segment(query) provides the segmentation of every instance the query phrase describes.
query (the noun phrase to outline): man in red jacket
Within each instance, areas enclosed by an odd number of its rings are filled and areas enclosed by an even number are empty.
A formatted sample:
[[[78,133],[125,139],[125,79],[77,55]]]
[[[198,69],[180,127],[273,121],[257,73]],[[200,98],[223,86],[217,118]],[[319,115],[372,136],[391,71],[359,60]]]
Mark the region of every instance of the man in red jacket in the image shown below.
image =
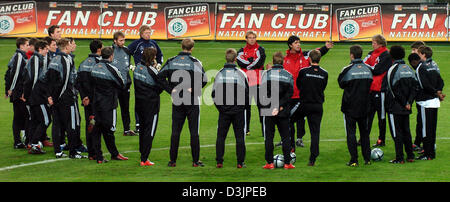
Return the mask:
[[[286,52],[283,65],[285,70],[292,74],[294,82],[294,89],[293,94],[291,98],[291,106],[293,106],[299,102],[299,91],[296,83],[299,72],[302,68],[309,67],[310,63],[308,59],[310,51],[302,51],[301,47],[300,38],[294,35],[289,37],[287,43],[289,48]],[[290,127],[290,136],[292,141],[291,144],[292,149],[295,150],[295,143],[297,146],[304,147],[302,139],[305,133],[304,125],[305,123],[304,119],[302,119],[297,121],[297,141],[295,141],[295,132],[294,123]],[[316,49],[320,51],[322,56],[326,54],[328,50],[332,48],[334,44],[331,42],[326,42],[325,46]],[[279,142],[277,145],[281,145]]]
[[[377,142],[373,146],[385,146],[386,123],[385,112],[384,104],[385,96],[384,92],[381,92],[381,87],[382,81],[387,72],[392,65],[392,59],[387,48],[387,41],[383,36],[378,34],[372,37],[372,43],[373,51],[369,52],[364,61],[367,65],[371,66],[373,75],[373,80],[372,84],[370,88],[370,101],[368,117],[368,126],[369,136],[372,127],[372,123],[376,111],[378,117],[379,131],[379,136]]]
[[[256,42],[256,33],[252,31],[248,31],[245,36],[247,44],[237,52],[237,62],[239,66],[246,74],[248,79],[249,89],[249,99],[250,103],[246,109],[246,120],[248,120],[248,124],[246,126],[246,134],[250,136],[251,100],[254,98],[258,107],[259,112],[260,106],[258,95],[258,86],[260,85],[261,75],[264,69],[264,64],[266,56],[265,53],[265,49]],[[260,122],[262,124],[262,118],[259,114]]]

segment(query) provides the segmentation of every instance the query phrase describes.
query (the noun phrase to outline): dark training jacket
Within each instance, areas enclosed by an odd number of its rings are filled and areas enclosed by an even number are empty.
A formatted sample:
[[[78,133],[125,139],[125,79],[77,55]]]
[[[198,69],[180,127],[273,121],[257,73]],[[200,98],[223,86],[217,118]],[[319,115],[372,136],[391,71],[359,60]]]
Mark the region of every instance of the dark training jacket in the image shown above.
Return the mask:
[[[151,107],[154,113],[158,113],[160,106],[160,95],[163,90],[162,86],[159,82],[157,77],[158,71],[155,67],[151,66],[146,66],[140,63],[136,67],[133,74],[135,94],[135,98],[136,108],[138,109],[142,108]]]
[[[436,98],[438,97],[436,94],[437,91],[442,91],[442,90],[444,86],[444,82],[440,74],[440,72],[439,68],[436,63],[431,59],[433,58],[429,58],[425,61],[421,62],[418,66],[416,70],[416,75],[419,82],[420,87],[416,99],[416,101],[424,101]]]
[[[45,80],[50,94],[55,104],[62,104],[68,106],[72,105],[76,101],[78,92],[75,88],[76,77],[77,75],[74,65],[72,56],[64,53],[60,51],[51,61],[48,67],[48,71],[45,73]]]
[[[24,93],[24,97],[26,100],[27,104],[31,104],[31,99],[30,101],[32,91],[34,88],[40,76],[47,72],[48,65],[50,62],[47,56],[44,56],[38,53],[39,52],[34,52],[27,63],[26,67],[25,68],[24,83],[24,87],[23,91]]]
[[[320,67],[314,65],[309,67],[301,69],[297,78],[296,84],[300,94],[300,103],[304,103],[321,104],[324,102],[324,91],[327,85],[328,77],[328,72]]]
[[[15,53],[10,60],[8,64],[8,68],[6,72],[4,77],[5,81],[5,95],[9,94],[8,93],[8,89],[12,91],[12,95],[10,97],[10,102],[13,102],[20,99],[23,93],[23,81],[25,73],[25,68],[27,61],[27,57],[25,52],[19,49],[17,49]]]
[[[419,85],[417,80],[415,76],[415,72],[402,60],[396,60],[392,66],[391,66],[383,80],[382,86],[381,90],[385,92],[386,96],[385,106],[388,113],[397,114],[411,114],[411,110],[407,110],[405,106],[408,104],[412,105],[418,90]]]
[[[199,100],[198,100],[201,95],[201,90],[207,83],[207,78],[201,62],[189,53],[184,52],[180,52],[178,55],[171,58],[167,61],[158,74],[158,78],[163,85],[164,90],[171,94],[174,88],[178,91],[174,94],[176,94],[181,98],[187,101],[180,104],[187,105],[199,105]],[[174,104],[177,105],[176,103],[180,103],[180,100],[173,100]],[[192,93],[186,90],[192,87]],[[186,104],[189,98],[191,104]]]
[[[276,63],[271,69],[267,70],[263,73],[260,87],[261,99],[261,108],[269,109],[271,115],[271,113],[274,108],[279,108],[283,107],[283,110],[279,111],[277,117],[289,117],[290,115],[289,102],[293,93],[294,83],[292,75],[288,71],[284,70],[282,65]],[[270,103],[272,97],[276,95],[278,93],[278,103]],[[261,114],[264,116],[268,116],[270,115]]]
[[[340,88],[344,89],[342,100],[341,111],[347,115],[356,118],[362,118],[367,116],[369,107],[369,93],[373,78],[372,72],[369,66],[363,63],[362,59],[356,59],[352,60],[351,64],[343,68],[341,72],[338,77],[338,81]]]
[[[93,93],[92,80],[91,73],[92,69],[101,59],[100,55],[94,54],[89,54],[87,58],[83,61],[80,63],[77,74],[76,86],[80,93],[80,98],[83,99],[87,96],[92,102],[93,97]]]
[[[118,104],[118,90],[121,90],[125,88],[125,81],[122,77],[119,70],[115,67],[107,60],[102,59],[92,68],[91,72],[93,91],[93,106],[96,111],[110,111],[117,108]]]
[[[243,111],[249,103],[249,87],[247,77],[245,73],[234,64],[226,63],[223,68],[219,71],[215,77],[212,92],[212,96],[214,103],[216,107],[220,113],[231,114],[235,114]]]

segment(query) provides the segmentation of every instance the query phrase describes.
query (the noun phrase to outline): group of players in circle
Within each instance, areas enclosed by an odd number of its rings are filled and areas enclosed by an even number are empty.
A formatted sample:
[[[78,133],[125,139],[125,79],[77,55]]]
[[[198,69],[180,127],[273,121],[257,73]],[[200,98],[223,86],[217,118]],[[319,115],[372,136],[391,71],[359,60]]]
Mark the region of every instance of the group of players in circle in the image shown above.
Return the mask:
[[[112,46],[104,46],[100,40],[95,39],[90,44],[91,52],[76,70],[74,62],[76,44],[74,38],[61,38],[61,28],[55,25],[48,28],[49,36],[42,40],[22,38],[16,40],[17,50],[9,62],[5,77],[5,97],[10,99],[14,110],[13,127],[14,149],[26,148],[30,154],[44,154],[43,146],[53,146],[56,158],[67,157],[77,159],[88,158],[99,163],[107,162],[101,150],[101,138],[102,134],[112,160],[129,160],[117,150],[114,137],[117,121],[116,109],[120,103],[125,136],[139,135],[140,166],[150,166],[155,164],[148,159],[156,132],[160,107],[160,95],[164,90],[172,96],[172,126],[169,167],[176,167],[180,134],[186,119],[189,125],[192,160],[192,167],[205,166],[199,159],[200,149],[199,133],[200,113],[200,95],[208,80],[200,60],[192,56],[195,43],[193,39],[187,38],[181,41],[181,52],[164,63],[162,52],[156,41],[152,40],[150,27],[143,25],[139,30],[141,38],[124,47],[126,34],[119,32],[114,33]],[[277,145],[282,146],[285,170],[296,168],[290,161],[296,146],[304,146],[302,138],[305,133],[305,123],[307,119],[311,135],[311,142],[308,166],[314,166],[319,155],[319,142],[321,122],[323,114],[324,92],[328,82],[328,72],[319,65],[321,57],[334,47],[333,42],[326,42],[324,46],[310,51],[302,50],[300,40],[297,36],[290,36],[287,41],[288,49],[285,53],[275,52],[270,63],[264,67],[266,59],[265,49],[256,42],[257,34],[251,31],[245,34],[246,46],[237,51],[231,48],[225,51],[225,65],[215,76],[211,95],[219,114],[216,147],[216,168],[222,168],[224,164],[225,139],[232,123],[236,140],[237,168],[245,168],[245,136],[249,135],[251,107],[254,100],[258,109],[261,129],[265,144],[265,169],[275,169],[273,156],[275,127],[276,125],[282,140]],[[343,89],[341,110],[343,114],[348,149],[351,157],[348,166],[358,166],[358,156],[357,145],[361,145],[365,165],[371,165],[369,136],[374,116],[377,112],[380,135],[374,146],[385,146],[386,116],[395,145],[396,158],[390,163],[405,163],[403,150],[407,153],[406,162],[412,162],[416,159],[429,160],[436,158],[435,150],[437,119],[437,111],[445,97],[442,91],[444,85],[438,66],[432,59],[432,48],[419,41],[412,44],[412,52],[408,57],[410,67],[405,62],[405,49],[394,44],[388,51],[386,39],[380,34],[372,37],[372,49],[364,60],[362,46],[354,45],[349,48],[350,64],[343,68],[338,78],[339,87]],[[133,72],[135,100],[136,131],[130,130],[129,104],[131,83],[130,68]],[[84,107],[86,126],[86,146],[81,143],[80,114],[78,107],[78,93]],[[416,140],[412,143],[409,119],[414,100],[417,108]],[[52,121],[52,144],[47,136],[46,131]],[[356,140],[356,123],[359,129],[360,141]],[[413,150],[420,151],[420,156],[415,158]],[[24,138],[20,138],[21,130],[25,131]],[[131,66],[131,56],[136,64]],[[84,156],[81,152],[87,152],[89,156]],[[297,140],[294,136],[297,128]]]

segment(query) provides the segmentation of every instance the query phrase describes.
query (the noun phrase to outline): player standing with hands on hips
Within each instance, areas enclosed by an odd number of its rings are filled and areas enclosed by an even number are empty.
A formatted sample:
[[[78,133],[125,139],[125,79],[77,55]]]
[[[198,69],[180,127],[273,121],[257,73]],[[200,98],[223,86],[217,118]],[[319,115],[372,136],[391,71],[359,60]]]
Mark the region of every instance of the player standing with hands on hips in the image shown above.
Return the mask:
[[[212,98],[214,99],[214,103],[219,112],[219,117],[217,129],[216,154],[217,168],[223,168],[223,157],[225,150],[225,141],[230,125],[233,124],[236,141],[237,169],[246,167],[244,163],[246,149],[245,144],[246,127],[247,123],[246,108],[248,104],[248,83],[246,74],[242,70],[238,69],[235,63],[236,61],[237,54],[235,49],[227,49],[225,58],[227,63],[224,66],[217,74],[215,78],[212,93]]]

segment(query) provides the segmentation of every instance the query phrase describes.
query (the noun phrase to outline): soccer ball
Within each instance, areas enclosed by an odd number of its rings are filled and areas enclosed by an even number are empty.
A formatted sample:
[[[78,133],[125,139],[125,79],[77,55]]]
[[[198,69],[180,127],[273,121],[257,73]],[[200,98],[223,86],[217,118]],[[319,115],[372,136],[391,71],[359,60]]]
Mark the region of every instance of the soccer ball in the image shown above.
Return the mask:
[[[273,157],[274,163],[274,167],[277,168],[283,168],[284,166],[284,155],[280,154],[278,154]]]
[[[383,159],[384,153],[380,148],[375,148],[371,150],[371,159],[375,161],[381,161]]]
[[[293,152],[290,153],[291,159],[290,163],[293,164],[296,162],[296,154]]]

